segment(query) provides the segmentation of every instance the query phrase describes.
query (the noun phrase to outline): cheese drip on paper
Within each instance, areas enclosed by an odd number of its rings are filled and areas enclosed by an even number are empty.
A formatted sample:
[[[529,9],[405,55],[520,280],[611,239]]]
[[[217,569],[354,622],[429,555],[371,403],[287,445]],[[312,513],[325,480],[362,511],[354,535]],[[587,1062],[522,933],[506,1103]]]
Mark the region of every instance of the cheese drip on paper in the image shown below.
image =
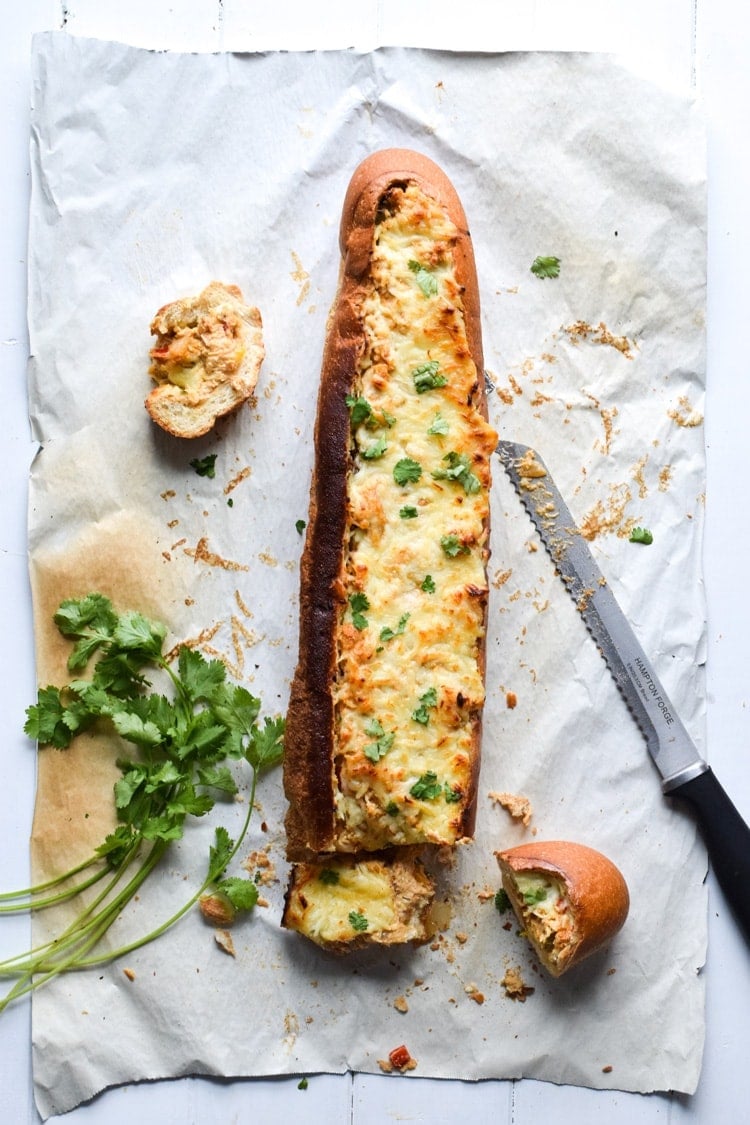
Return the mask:
[[[353,468],[349,478],[347,546],[343,577],[347,602],[337,631],[338,676],[334,689],[336,753],[334,782],[338,851],[350,851],[416,843],[453,844],[460,837],[462,819],[476,770],[476,726],[484,698],[481,661],[486,583],[489,460],[497,435],[471,403],[480,377],[470,355],[454,257],[457,230],[442,208],[413,185],[391,191],[376,229],[369,290],[361,310],[367,341],[351,406],[353,414]]]

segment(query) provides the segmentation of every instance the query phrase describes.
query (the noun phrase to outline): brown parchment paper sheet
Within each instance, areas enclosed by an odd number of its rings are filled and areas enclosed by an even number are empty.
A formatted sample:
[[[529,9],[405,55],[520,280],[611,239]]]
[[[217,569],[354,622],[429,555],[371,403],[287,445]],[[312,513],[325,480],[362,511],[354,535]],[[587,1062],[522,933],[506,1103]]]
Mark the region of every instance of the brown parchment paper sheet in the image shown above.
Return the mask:
[[[502,435],[539,448],[689,728],[702,743],[704,616],[700,563],[704,478],[703,439],[705,232],[703,129],[696,106],[636,79],[607,58],[575,55],[473,55],[413,50],[208,56],[159,53],[50,33],[35,39],[29,308],[31,417],[40,448],[30,480],[30,545],[40,683],[62,681],[66,651],[50,625],[58,600],[96,589],[168,622],[171,644],[185,639],[220,657],[271,713],[284,710],[296,653],[299,520],[306,518],[318,369],[338,269],[337,224],[348,177],[364,154],[389,144],[416,147],[437,160],[456,183],[471,224],[479,271],[493,422]],[[235,958],[223,953],[195,911],[162,940],[105,969],[66,977],[36,993],[33,1009],[35,1090],[41,1114],[64,1112],[112,1083],[193,1073],[234,1076],[375,1070],[391,1048],[406,1041],[422,1075],[467,1079],[521,1077],[638,1091],[696,1088],[703,1042],[703,964],[706,937],[705,856],[692,824],[665,802],[643,742],[498,465],[495,472],[485,735],[476,838],[445,871],[446,929],[432,947],[369,952],[337,960],[278,928],[286,875],[280,774],[265,777],[246,852],[265,850],[277,879],[263,887],[267,904],[234,929]],[[262,309],[267,351],[254,403],[193,444],[160,433],[146,416],[148,324],[163,302],[200,290],[212,277],[236,284]],[[579,839],[607,853],[624,871],[633,898],[629,923],[608,949],[557,983],[541,976],[528,949],[491,903],[499,882],[493,851],[533,836]],[[41,751],[33,849],[36,872],[52,869],[101,839],[110,823],[114,746],[86,739],[66,754]],[[118,946],[167,916],[201,880],[216,822],[235,832],[244,814],[240,800],[193,827],[118,926]],[[526,827],[489,798],[490,791],[524,794],[534,810]],[[523,1003],[509,999],[500,981],[515,966],[534,990]],[[560,278],[541,281],[528,268],[538,253],[561,257]],[[198,478],[189,461],[216,452],[216,479]],[[653,529],[652,547],[633,546],[626,537],[635,522]]]

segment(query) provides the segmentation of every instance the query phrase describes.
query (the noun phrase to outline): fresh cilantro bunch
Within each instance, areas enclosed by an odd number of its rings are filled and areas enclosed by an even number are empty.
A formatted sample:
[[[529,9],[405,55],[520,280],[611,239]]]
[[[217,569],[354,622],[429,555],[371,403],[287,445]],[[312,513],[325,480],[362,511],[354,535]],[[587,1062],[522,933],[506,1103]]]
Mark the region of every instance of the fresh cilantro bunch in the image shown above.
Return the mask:
[[[0,913],[47,908],[74,897],[84,889],[102,883],[93,902],[54,940],[22,956],[0,962],[0,975],[18,978],[0,1005],[0,1009],[58,973],[109,961],[156,938],[183,916],[209,887],[220,890],[236,909],[251,909],[258,897],[252,880],[227,877],[226,872],[249,827],[259,775],[281,762],[283,751],[283,718],[258,720],[261,703],[242,686],[227,681],[225,666],[184,645],[179,649],[176,671],[162,652],[167,628],[135,611],[116,612],[109,599],[96,593],[63,602],[53,618],[59,630],[73,645],[67,664],[70,673],[82,673],[95,658],[91,678],[74,678],[65,686],[40,689],[36,704],[28,708],[25,732],[40,745],[65,750],[76,736],[96,723],[116,733],[130,750],[116,761],[121,775],[114,785],[114,803],[119,823],[87,860],[60,876],[38,886],[0,895]],[[182,908],[148,934],[126,946],[105,953],[97,952],[98,943],[150,874],[172,842],[182,837],[187,818],[209,814],[219,796],[233,796],[239,791],[230,761],[251,767],[251,784],[246,817],[238,841],[232,841],[224,828],[218,828],[203,883]],[[170,689],[168,694],[151,691],[146,672],[161,671]]]

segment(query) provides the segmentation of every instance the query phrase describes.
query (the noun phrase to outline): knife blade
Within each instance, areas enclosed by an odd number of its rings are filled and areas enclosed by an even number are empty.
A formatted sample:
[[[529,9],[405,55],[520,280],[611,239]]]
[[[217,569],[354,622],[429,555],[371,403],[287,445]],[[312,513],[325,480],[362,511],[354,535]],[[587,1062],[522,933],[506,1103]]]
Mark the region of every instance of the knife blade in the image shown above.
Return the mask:
[[[500,440],[496,451],[560,576],[601,653],[627,705],[645,739],[650,754],[660,774],[663,792],[685,799],[692,808],[704,838],[714,872],[747,938],[750,942],[750,829],[697,749],[670,700],[656,672],[612,592],[540,455],[529,446]]]

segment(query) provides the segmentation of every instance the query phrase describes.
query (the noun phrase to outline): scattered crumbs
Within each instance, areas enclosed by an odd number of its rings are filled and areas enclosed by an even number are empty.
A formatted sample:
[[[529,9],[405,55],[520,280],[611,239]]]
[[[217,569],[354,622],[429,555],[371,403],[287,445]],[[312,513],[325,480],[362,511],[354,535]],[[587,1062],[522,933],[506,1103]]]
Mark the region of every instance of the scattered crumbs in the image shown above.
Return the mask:
[[[468,940],[468,934],[462,931],[455,934],[456,941],[463,946]]]
[[[511,691],[506,691],[506,705],[507,709],[514,709],[517,705],[517,696],[515,692]]]
[[[607,975],[609,976],[615,974],[617,970],[616,969],[615,967],[612,967],[607,970]]]
[[[480,902],[494,901],[496,890],[487,886],[476,894]]]
[[[632,476],[638,487],[638,494],[640,499],[645,499],[648,494],[644,473],[645,468],[648,461],[648,455],[646,454],[634,465],[631,471]]]
[[[601,500],[597,501],[593,508],[586,514],[581,522],[580,531],[582,537],[588,541],[593,541],[599,534],[615,532],[619,537],[628,537],[635,521],[625,518],[625,509],[632,499],[632,493],[626,484],[611,486],[609,499],[606,506]]]
[[[409,1008],[408,1002],[404,996],[400,995],[401,996],[396,997],[393,1003],[393,1007],[398,1011],[402,1013],[408,1012]]]
[[[251,471],[250,467],[245,467],[233,478],[230,480],[224,488],[224,494],[227,495],[233,491],[240,483],[251,475]]]
[[[273,567],[278,566],[278,560],[269,552],[259,552],[257,558],[264,564]]]
[[[134,981],[136,977],[134,970],[130,968],[124,968],[123,973],[129,981]]]
[[[687,396],[680,396],[677,407],[672,409],[667,412],[669,417],[679,426],[686,428],[693,428],[699,426],[703,423],[703,415],[694,408]]]
[[[415,978],[413,983],[415,988],[416,987],[420,987],[425,984],[424,983],[424,979],[419,977]]]
[[[176,495],[176,491],[171,489],[165,491],[160,494],[161,498],[166,501],[175,497]]]
[[[527,996],[533,994],[534,988],[525,984],[521,973],[520,966],[507,969],[505,974],[500,982],[505,991],[506,996],[515,1001],[525,1002]]]
[[[235,948],[230,932],[224,929],[215,930],[214,937],[216,943],[221,950],[230,956],[235,957]]]
[[[485,1000],[485,996],[477,987],[474,983],[467,984],[464,990],[466,995],[477,1004],[482,1005]]]
[[[275,866],[269,857],[266,851],[252,851],[243,862],[242,866],[249,872],[254,874],[254,879],[257,885],[268,885],[278,881]]]
[[[535,540],[531,540],[526,544],[526,548],[529,553],[536,553],[538,550],[538,545]]]
[[[489,791],[488,796],[491,800],[500,805],[507,810],[512,818],[516,820],[521,820],[524,826],[528,826],[531,820],[533,814],[533,810],[530,800],[524,796],[503,792]]]
[[[574,345],[586,341],[605,346],[612,347],[628,359],[632,359],[632,343],[624,336],[615,336],[602,321],[595,327],[583,321],[578,321],[573,324],[562,329]]]
[[[554,354],[550,353],[541,353],[540,359],[545,362],[549,364],[554,364],[557,362],[557,358]]]
[[[670,485],[672,480],[673,472],[673,467],[670,465],[666,465],[659,471],[658,482],[659,491],[664,492],[668,491]]]
[[[300,290],[296,302],[297,306],[301,306],[308,296],[310,289],[310,280],[309,273],[305,271],[302,265],[301,260],[295,252],[291,250],[291,255],[294,262],[295,268],[290,275],[293,280],[300,285]]]
[[[512,569],[508,569],[504,571],[497,570],[492,581],[492,585],[498,589],[505,585],[512,575]]]
[[[269,901],[262,897],[259,897],[257,900],[256,905],[261,908],[269,908]]]
[[[186,548],[185,553],[196,561],[211,566],[219,567],[226,570],[246,571],[249,569],[247,565],[225,559],[213,551],[209,550],[207,537],[200,538],[195,548]]]
[[[608,1064],[602,1067],[602,1073],[608,1074],[612,1072],[613,1070],[613,1066]]]
[[[185,606],[189,608],[195,604],[195,599],[192,597],[185,597],[184,602]]]
[[[179,525],[179,519],[174,519],[170,521],[169,520],[167,526],[170,530],[175,528],[175,527]]]

